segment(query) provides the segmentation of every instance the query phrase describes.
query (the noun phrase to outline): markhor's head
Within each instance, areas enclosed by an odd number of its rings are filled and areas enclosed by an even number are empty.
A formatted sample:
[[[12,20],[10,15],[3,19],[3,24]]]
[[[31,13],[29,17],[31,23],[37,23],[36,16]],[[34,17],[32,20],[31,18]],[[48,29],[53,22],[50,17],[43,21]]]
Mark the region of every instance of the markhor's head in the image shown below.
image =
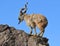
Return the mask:
[[[20,14],[18,18],[19,22],[17,23],[20,24],[24,19],[24,15],[27,11],[27,7],[28,1],[25,5],[25,7],[20,10]]]

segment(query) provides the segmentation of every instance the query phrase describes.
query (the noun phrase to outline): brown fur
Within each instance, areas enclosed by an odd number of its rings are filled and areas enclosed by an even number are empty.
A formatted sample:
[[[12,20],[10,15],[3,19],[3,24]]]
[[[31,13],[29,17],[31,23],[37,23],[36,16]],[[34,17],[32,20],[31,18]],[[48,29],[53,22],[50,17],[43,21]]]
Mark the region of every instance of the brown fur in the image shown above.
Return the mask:
[[[18,19],[19,19],[19,23],[24,20],[25,20],[27,24],[30,28],[30,34],[32,34],[32,30],[33,28],[35,32],[35,36],[37,34],[36,31],[36,25],[40,30],[39,36],[43,36],[45,29],[46,25],[47,27],[48,22],[47,18],[44,16],[40,14],[26,14],[27,8],[27,4],[29,3],[26,3],[25,6],[25,8],[22,8],[20,12],[20,15]],[[24,11],[24,12],[23,13],[23,11]]]
[[[23,17],[29,27],[33,27],[32,28],[36,30],[37,29],[35,29],[36,25],[40,30],[40,31],[39,35],[42,36],[43,36],[44,30],[45,32],[45,27],[47,26],[48,22],[46,17],[40,14],[30,14],[32,15],[28,14],[24,14]],[[35,30],[35,34],[36,34],[36,32]],[[30,33],[31,35],[31,32]]]

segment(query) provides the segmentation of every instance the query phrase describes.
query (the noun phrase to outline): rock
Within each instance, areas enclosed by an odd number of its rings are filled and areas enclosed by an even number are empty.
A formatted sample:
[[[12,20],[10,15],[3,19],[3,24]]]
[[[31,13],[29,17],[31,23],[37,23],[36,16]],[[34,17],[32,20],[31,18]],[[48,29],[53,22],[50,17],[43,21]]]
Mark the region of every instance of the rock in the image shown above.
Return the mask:
[[[28,46],[47,46],[48,42],[48,39],[44,37],[43,38],[39,36],[31,36],[28,41]],[[49,45],[48,44],[48,46],[49,46]]]
[[[5,25],[1,24],[0,27],[0,46],[49,46],[48,41],[48,39],[44,37],[42,38],[39,36],[30,35],[26,33],[22,30],[18,30],[13,27],[8,26],[7,24]]]

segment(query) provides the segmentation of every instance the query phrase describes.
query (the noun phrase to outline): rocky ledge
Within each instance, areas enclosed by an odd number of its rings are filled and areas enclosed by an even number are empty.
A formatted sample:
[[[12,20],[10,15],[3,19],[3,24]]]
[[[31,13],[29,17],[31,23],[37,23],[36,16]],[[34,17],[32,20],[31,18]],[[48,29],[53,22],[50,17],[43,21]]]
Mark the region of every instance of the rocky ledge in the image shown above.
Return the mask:
[[[22,30],[15,29],[14,27],[11,27],[6,24],[6,25],[1,24],[0,27],[0,46],[49,46],[48,41],[49,40],[45,37],[42,38],[39,36],[30,35],[26,33]]]

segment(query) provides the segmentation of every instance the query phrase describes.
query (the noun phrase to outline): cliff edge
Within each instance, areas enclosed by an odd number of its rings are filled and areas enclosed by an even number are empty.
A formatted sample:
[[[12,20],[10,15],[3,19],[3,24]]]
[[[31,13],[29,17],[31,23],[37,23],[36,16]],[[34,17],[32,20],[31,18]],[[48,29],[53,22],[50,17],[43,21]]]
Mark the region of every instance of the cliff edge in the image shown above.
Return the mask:
[[[11,27],[6,24],[6,25],[1,24],[0,27],[0,46],[49,46],[48,41],[49,40],[45,37],[42,38],[39,36],[30,35],[26,33],[22,30],[15,29],[14,27]]]

